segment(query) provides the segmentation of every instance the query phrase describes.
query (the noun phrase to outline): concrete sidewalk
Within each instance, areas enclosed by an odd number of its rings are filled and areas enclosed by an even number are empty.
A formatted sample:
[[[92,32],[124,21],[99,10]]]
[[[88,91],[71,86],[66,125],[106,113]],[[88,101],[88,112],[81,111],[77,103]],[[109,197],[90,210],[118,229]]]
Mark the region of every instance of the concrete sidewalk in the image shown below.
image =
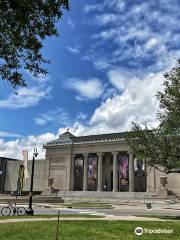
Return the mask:
[[[179,202],[174,204],[163,202],[165,203],[152,203],[152,209],[157,210],[180,210],[180,204]],[[139,204],[112,204],[113,208],[116,209],[120,210],[123,209],[138,209],[140,210],[147,209],[146,205],[145,203],[141,204],[143,203]],[[61,209],[63,210],[68,208],[63,204],[55,204],[37,203],[33,205],[36,206],[38,206],[44,208],[48,208]],[[92,208],[84,207],[79,207],[78,209],[97,209],[99,208],[95,208],[91,207]],[[74,209],[73,207],[72,209]]]

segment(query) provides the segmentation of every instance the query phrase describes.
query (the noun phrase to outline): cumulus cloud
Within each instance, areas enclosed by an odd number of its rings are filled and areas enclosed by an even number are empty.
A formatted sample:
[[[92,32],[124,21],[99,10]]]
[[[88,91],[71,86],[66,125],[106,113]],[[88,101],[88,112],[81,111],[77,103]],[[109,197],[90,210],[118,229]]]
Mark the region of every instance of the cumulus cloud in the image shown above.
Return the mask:
[[[109,71],[107,75],[109,80],[114,86],[116,89],[116,93],[101,103],[100,107],[97,107],[90,119],[86,124],[83,124],[78,121],[78,118],[70,127],[70,131],[76,135],[82,135],[95,134],[115,132],[128,131],[131,129],[131,122],[134,121],[140,124],[146,122],[149,127],[157,127],[159,123],[156,118],[156,114],[159,108],[159,104],[155,94],[163,89],[163,83],[164,79],[163,77],[164,71],[162,72],[152,73],[139,79],[121,69],[116,69]],[[59,133],[65,131],[65,128],[60,128]]]
[[[104,89],[104,88],[100,80],[96,78],[88,79],[89,80],[84,80],[76,78],[71,78],[73,79],[69,79],[65,84],[65,88],[66,87],[75,91],[79,93],[80,94],[76,96],[77,101],[78,100],[91,100],[99,98],[103,93]]]
[[[37,87],[25,88],[18,89],[17,94],[15,94],[13,93],[9,95],[7,99],[1,100],[0,101],[0,108],[15,109],[26,108],[31,107],[37,105],[40,101],[44,99],[48,99],[51,97],[50,92],[51,94],[52,87],[50,86],[46,88]]]
[[[158,109],[158,102],[155,96],[158,90],[162,89],[163,77],[161,72],[156,74],[150,74],[143,78],[145,79],[137,79],[132,77],[127,81],[126,76],[124,80],[122,74],[117,75],[118,70],[115,72],[109,74],[110,81],[113,81],[114,84],[118,89],[123,90],[121,93],[111,99],[107,99],[106,101],[102,103],[100,107],[96,109],[91,119],[91,125],[98,124],[106,125],[110,128],[114,129],[129,130],[131,125],[131,121],[135,121],[140,123],[146,121],[148,125],[152,126],[156,126],[155,115]]]
[[[77,136],[82,135],[98,134],[116,132],[126,131],[130,130],[132,121],[139,123],[146,121],[149,127],[155,127],[159,124],[156,118],[156,114],[159,107],[158,102],[155,96],[158,90],[163,90],[163,73],[165,72],[152,73],[140,79],[136,79],[128,73],[123,72],[123,74],[119,79],[122,69],[115,69],[107,74],[109,81],[113,83],[116,89],[116,94],[103,101],[100,106],[96,108],[96,109],[88,121],[87,116],[81,112],[77,116],[75,122],[68,125],[70,132]],[[59,128],[58,134],[47,133],[37,136],[32,135],[24,138],[19,138],[13,141],[5,141],[0,138],[0,156],[16,158],[22,158],[21,151],[26,148],[30,153],[29,156],[31,157],[33,152],[33,148],[37,147],[40,153],[39,158],[44,158],[45,152],[41,146],[46,143],[57,138],[59,133],[60,134],[66,131],[66,127]],[[42,122],[39,118],[39,123],[42,124],[51,120],[47,119],[43,115]],[[119,81],[124,83],[123,87],[119,85]],[[48,115],[54,115],[53,111]],[[121,78],[125,75],[125,79]],[[61,110],[58,111],[61,115]],[[80,121],[83,120],[83,123]]]
[[[108,75],[109,79],[113,86],[117,88],[118,90],[122,91],[126,88],[128,83],[133,79],[136,80],[136,78],[131,74],[122,70],[116,69],[112,69],[114,70],[110,70],[107,75]]]
[[[36,136],[32,135],[27,137],[21,138],[17,138],[16,140],[8,141],[3,140],[5,139],[0,138],[0,156],[3,157],[7,157],[17,159],[22,159],[22,151],[23,149],[27,149],[29,153],[29,159],[32,159],[33,153],[33,149],[36,148],[37,148],[39,153],[38,158],[40,159],[44,159],[45,157],[45,151],[43,148],[43,144],[45,144],[50,141],[58,137],[54,134],[50,133],[46,133],[38,136]]]
[[[65,125],[67,126],[68,125],[70,120],[69,119],[69,114],[65,112],[62,108],[56,108],[56,109],[49,111],[45,113],[42,113],[38,116],[34,118],[35,123],[38,125],[46,125],[48,123],[53,123]]]

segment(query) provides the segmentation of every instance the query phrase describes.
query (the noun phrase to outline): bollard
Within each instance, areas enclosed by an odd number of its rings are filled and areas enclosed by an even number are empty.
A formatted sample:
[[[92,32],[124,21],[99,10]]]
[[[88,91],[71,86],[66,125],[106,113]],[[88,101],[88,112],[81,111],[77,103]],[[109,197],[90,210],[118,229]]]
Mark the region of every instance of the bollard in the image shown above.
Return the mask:
[[[60,211],[58,211],[58,218],[57,225],[56,236],[56,240],[58,240],[59,232],[59,221],[60,215]]]
[[[151,209],[152,207],[151,203],[146,203],[147,209]]]

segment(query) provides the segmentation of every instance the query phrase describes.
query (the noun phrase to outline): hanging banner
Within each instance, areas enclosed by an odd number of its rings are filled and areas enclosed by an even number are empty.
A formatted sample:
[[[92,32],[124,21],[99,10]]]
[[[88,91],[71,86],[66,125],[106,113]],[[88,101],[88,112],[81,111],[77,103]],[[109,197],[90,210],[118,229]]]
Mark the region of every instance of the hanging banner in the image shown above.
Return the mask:
[[[128,156],[119,156],[119,172],[120,184],[121,186],[125,186],[129,185],[128,178],[129,161]]]
[[[97,180],[97,157],[95,156],[93,157],[89,157],[88,162],[88,184],[93,185],[95,185]]]
[[[75,161],[75,176],[78,177],[82,177],[83,175],[83,159],[81,158],[76,158]]]

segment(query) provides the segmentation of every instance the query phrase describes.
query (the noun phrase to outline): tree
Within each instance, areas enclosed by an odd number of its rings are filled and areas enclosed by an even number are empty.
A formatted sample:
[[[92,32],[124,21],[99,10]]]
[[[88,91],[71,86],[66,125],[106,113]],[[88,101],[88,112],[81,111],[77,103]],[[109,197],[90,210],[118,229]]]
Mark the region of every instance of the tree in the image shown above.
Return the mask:
[[[2,79],[8,81],[12,87],[21,86],[26,86],[27,84],[23,77],[23,71],[26,70],[30,72],[35,78],[42,74],[47,74],[47,70],[43,65],[50,62],[42,56],[41,51],[43,45],[42,41],[47,37],[58,36],[58,33],[56,25],[57,21],[63,16],[63,9],[68,10],[69,6],[68,0],[36,0],[32,1],[28,0],[1,0],[0,3],[0,74]]]
[[[160,109],[157,114],[157,118],[160,122],[159,126],[155,129],[149,129],[145,122],[142,127],[139,124],[135,123],[132,124],[132,131],[128,133],[127,140],[128,144],[132,149],[136,156],[140,159],[146,159],[147,164],[156,168],[168,174],[173,172],[180,173],[180,59],[177,66],[173,68],[170,72],[165,74],[164,89],[162,92],[158,92],[156,96],[159,101],[160,105]]]

